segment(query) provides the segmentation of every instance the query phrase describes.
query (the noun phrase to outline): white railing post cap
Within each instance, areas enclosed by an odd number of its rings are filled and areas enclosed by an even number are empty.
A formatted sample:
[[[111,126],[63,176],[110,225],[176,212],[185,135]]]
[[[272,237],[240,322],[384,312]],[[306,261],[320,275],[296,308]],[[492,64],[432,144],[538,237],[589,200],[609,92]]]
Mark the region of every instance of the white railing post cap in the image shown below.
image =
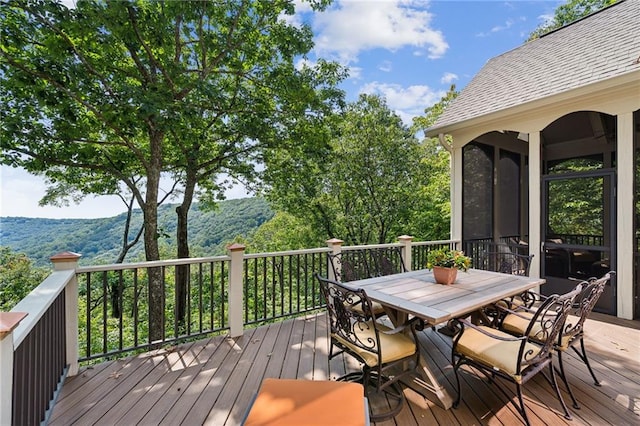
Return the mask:
[[[333,239],[326,240],[326,243],[330,246],[339,245],[343,245],[341,244],[345,242],[344,241],[336,238],[331,238]]]

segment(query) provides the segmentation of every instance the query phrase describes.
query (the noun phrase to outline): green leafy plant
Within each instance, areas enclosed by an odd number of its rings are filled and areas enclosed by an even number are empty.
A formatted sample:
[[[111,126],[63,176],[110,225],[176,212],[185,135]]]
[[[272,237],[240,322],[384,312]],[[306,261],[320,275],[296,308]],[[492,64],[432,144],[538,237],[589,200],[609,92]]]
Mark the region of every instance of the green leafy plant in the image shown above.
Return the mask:
[[[462,271],[467,271],[471,264],[471,258],[464,255],[464,252],[447,248],[431,250],[427,255],[427,268],[431,270],[435,266],[451,268],[455,268]]]

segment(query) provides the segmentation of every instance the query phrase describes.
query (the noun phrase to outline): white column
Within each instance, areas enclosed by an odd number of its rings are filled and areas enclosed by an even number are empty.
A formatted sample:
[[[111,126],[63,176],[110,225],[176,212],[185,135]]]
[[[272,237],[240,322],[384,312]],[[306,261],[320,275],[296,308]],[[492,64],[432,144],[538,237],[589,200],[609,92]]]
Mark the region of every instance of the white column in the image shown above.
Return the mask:
[[[451,234],[450,239],[455,240],[462,240],[462,208],[463,204],[462,200],[463,184],[462,172],[463,166],[463,151],[462,147],[453,147],[451,154]]]
[[[77,374],[79,369],[79,365],[78,361],[79,355],[78,328],[79,330],[78,309],[78,283],[75,273],[65,288],[65,307],[66,337],[66,359],[68,366],[67,376],[73,376]],[[76,270],[78,266],[78,262],[81,257],[81,254],[70,252],[63,252],[50,257],[50,259],[54,266],[54,270]]]
[[[412,244],[413,236],[403,235],[398,237],[399,242],[402,244],[401,252],[402,250],[402,259],[404,263],[405,267],[407,271],[412,271]]]
[[[243,333],[243,286],[244,251],[246,247],[241,244],[235,243],[227,247],[231,259],[229,271],[229,315],[230,337],[240,337]]]
[[[635,190],[634,183],[634,161],[633,130],[633,112],[629,112],[618,115],[617,120],[617,241],[617,265],[610,265],[616,270],[617,294],[617,316],[626,319],[632,319],[634,306],[633,289],[635,283],[633,270],[634,260],[634,239],[633,218],[634,214],[633,195]]]
[[[329,248],[331,248],[331,253],[332,257],[328,257],[328,263],[327,265],[329,276],[328,278],[335,281],[338,281],[338,277],[341,273],[341,262],[339,262],[336,255],[341,253],[341,247],[344,241],[336,238],[333,238],[326,241]]]
[[[531,132],[529,135],[529,151],[528,155],[529,163],[529,241],[529,254],[533,254],[530,272],[530,277],[540,277],[541,256],[543,255],[541,252],[541,202],[541,177],[542,173],[541,160],[541,141],[540,132]]]

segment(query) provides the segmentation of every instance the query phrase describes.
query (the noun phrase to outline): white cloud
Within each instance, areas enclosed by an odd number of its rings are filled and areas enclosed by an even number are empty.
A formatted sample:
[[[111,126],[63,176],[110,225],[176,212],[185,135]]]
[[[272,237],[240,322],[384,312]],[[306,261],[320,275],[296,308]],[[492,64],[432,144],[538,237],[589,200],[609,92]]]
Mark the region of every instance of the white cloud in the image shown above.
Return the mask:
[[[440,80],[442,84],[451,84],[453,81],[458,80],[459,76],[453,73],[447,72],[441,77],[441,80]]]
[[[310,60],[306,58],[302,58],[298,59],[294,66],[297,70],[301,70],[305,68],[306,67],[312,68],[316,66],[316,62]]]
[[[392,63],[389,61],[383,61],[378,67],[378,69],[384,72],[388,72],[392,71]]]
[[[448,46],[441,32],[430,27],[432,16],[425,8],[426,1],[398,0],[366,1],[353,1],[341,0],[333,7],[326,11],[315,15],[313,24],[318,55],[332,56],[346,64],[357,61],[358,54],[363,51],[379,48],[393,51],[406,47],[413,47],[418,54],[425,54],[432,58],[438,58],[444,55]]]
[[[279,19],[290,25],[292,25],[299,28],[303,26],[304,19],[303,15],[309,12],[313,12],[311,6],[308,2],[300,0],[294,0],[295,13],[293,15],[289,15],[283,12],[280,14]]]
[[[425,109],[440,100],[446,93],[445,91],[434,91],[430,87],[423,85],[413,85],[405,88],[398,84],[390,84],[375,82],[367,84],[361,88],[360,93],[377,94],[386,98],[387,105],[399,115],[406,124],[411,124],[413,117],[423,114]]]
[[[349,69],[349,78],[356,80],[360,80],[362,77],[362,73],[363,69],[360,67],[350,66]]]
[[[494,26],[491,30],[493,33],[502,31],[510,28],[513,26],[514,22],[512,19],[508,19],[503,25]]]
[[[491,28],[489,31],[476,34],[476,37],[486,37],[492,34],[508,30],[509,29],[519,22],[525,22],[527,17],[521,16],[520,17],[507,19],[503,24],[497,25]]]
[[[550,13],[551,14],[545,14],[538,16],[538,20],[541,26],[542,25],[547,25],[551,23],[555,18],[554,14]]]
[[[313,10],[309,1],[301,0],[294,0],[294,4],[296,13],[301,13],[310,12]]]
[[[76,0],[62,0],[62,4],[68,8],[71,9],[75,9],[76,5]]]

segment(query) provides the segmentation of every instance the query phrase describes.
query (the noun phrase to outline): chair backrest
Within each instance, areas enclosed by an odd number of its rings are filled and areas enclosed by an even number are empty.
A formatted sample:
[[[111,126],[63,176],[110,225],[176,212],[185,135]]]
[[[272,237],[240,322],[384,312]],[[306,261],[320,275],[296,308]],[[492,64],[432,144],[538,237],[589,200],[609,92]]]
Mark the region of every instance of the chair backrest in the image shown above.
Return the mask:
[[[563,332],[567,318],[572,310],[576,299],[581,294],[582,288],[581,282],[571,292],[561,295],[554,294],[546,298],[546,299],[534,313],[524,334],[531,341],[540,346],[539,352],[535,353],[526,352],[526,345],[521,345],[519,357],[521,365],[526,365],[536,363],[544,358],[549,357],[559,337]]]
[[[406,272],[406,267],[399,247],[386,247],[382,248],[373,248],[350,250],[345,250],[336,254],[328,253],[328,260],[334,274],[336,281],[345,282],[374,277],[389,275],[402,272]]]
[[[326,302],[329,319],[331,335],[338,340],[368,351],[380,357],[380,344],[379,333],[376,327],[371,302],[364,290],[352,288],[346,285],[320,276],[316,274],[321,290]]]
[[[523,255],[510,252],[484,252],[481,258],[480,268],[491,271],[505,273],[515,275],[528,276],[533,255]]]
[[[582,290],[575,303],[571,314],[578,318],[572,322],[571,318],[567,323],[560,341],[568,343],[574,338],[582,334],[584,323],[592,311],[601,295],[604,291],[606,285],[610,280],[613,275],[615,275],[615,271],[610,271],[600,278],[593,278],[587,281],[583,282]]]

